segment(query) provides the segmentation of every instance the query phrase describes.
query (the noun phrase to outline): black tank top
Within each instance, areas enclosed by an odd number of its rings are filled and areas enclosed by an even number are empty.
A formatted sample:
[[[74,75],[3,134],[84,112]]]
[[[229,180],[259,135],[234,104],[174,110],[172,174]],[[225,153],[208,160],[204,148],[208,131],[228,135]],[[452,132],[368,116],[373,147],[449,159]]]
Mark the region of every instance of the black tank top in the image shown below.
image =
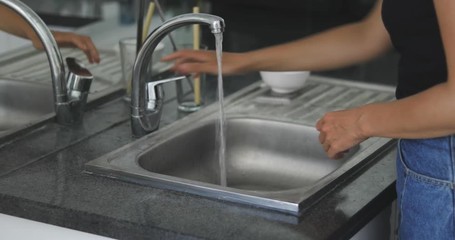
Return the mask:
[[[396,93],[396,97],[399,99],[415,94],[447,80],[447,70],[446,61],[436,14],[432,0],[383,0],[382,11],[382,16],[384,24],[390,35],[393,45],[400,54],[400,58],[398,70],[398,81]]]

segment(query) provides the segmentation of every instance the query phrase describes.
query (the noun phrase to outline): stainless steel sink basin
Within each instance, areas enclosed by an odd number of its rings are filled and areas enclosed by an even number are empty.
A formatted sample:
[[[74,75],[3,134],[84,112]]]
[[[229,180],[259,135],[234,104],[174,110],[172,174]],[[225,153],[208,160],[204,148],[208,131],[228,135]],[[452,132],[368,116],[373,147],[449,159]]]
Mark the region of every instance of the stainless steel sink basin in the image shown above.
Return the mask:
[[[348,158],[337,161],[329,160],[318,141],[318,131],[312,127],[288,123],[250,118],[230,118],[227,122],[228,127],[227,136],[226,160],[227,186],[231,188],[254,191],[275,192],[309,186],[340,167]],[[151,148],[138,156],[137,161],[138,165],[144,169],[151,172],[185,179],[213,184],[220,184],[220,170],[217,152],[216,120],[205,122],[190,129]]]
[[[218,118],[218,104],[211,105],[176,122],[86,164],[86,172],[155,187],[163,188],[231,202],[241,203],[298,215],[329,191],[373,161],[382,151],[387,151],[392,144],[391,139],[371,138],[354,148],[342,160],[329,160],[318,141],[318,133],[314,126],[314,119],[318,119],[325,112],[336,107],[333,103],[345,107],[349,107],[360,102],[364,104],[365,98],[372,99],[387,100],[393,96],[393,89],[357,87],[346,82],[319,80],[314,83],[309,83],[298,96],[294,96],[288,101],[278,101],[281,105],[265,103],[263,98],[268,96],[268,89],[256,84],[233,95],[226,99],[227,125],[227,139],[226,158],[227,186],[220,186],[220,165],[217,153],[216,123]],[[262,101],[255,102],[260,96]],[[356,97],[349,96],[352,92]]]
[[[10,130],[25,126],[41,119],[45,116],[53,113],[53,99],[52,88],[46,85],[27,82],[10,80],[4,79],[0,79],[0,135]]]
[[[372,140],[351,150],[349,154],[340,160],[329,160],[318,142],[318,132],[312,127],[291,123],[248,117],[232,117],[227,120],[228,129],[226,155],[227,186],[220,186],[220,165],[217,154],[216,133],[216,119],[203,120],[189,125],[183,123],[158,133],[147,136],[117,151],[90,162],[86,166],[86,171],[137,183],[200,195],[223,200],[245,203],[298,215],[332,187],[369,162],[369,156],[385,145],[385,140]]]

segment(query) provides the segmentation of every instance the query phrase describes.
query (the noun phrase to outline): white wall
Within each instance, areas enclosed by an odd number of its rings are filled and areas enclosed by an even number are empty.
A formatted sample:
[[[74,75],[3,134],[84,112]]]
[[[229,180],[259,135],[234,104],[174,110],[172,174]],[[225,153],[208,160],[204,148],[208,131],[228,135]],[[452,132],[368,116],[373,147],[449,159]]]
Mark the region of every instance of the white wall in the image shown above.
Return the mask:
[[[21,218],[10,216],[11,215],[0,214],[0,222],[1,240],[31,240],[29,239],[37,240],[95,240],[111,240],[113,239],[86,233],[70,229],[42,223]]]

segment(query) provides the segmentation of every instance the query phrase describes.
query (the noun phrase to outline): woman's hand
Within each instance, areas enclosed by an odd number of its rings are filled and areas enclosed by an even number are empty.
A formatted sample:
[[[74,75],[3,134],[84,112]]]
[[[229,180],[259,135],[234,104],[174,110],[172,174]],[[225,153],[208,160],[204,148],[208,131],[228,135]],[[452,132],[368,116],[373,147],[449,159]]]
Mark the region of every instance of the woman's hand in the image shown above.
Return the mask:
[[[70,32],[63,32],[53,31],[53,34],[55,39],[57,43],[60,47],[74,47],[78,48],[84,52],[87,57],[88,61],[91,63],[100,63],[100,58],[99,53],[96,47],[89,36],[80,35]]]
[[[361,126],[360,122],[362,119],[361,109],[352,109],[341,111],[331,112],[327,113],[317,122],[316,127],[320,133],[319,140],[328,156],[333,159],[340,159],[349,149],[367,139],[368,137],[364,135],[362,129],[358,126]]]
[[[206,73],[216,75],[218,74],[217,59],[215,51],[194,50],[180,50],[164,57],[160,60],[167,62],[174,61],[174,65],[172,70],[181,74]],[[242,66],[244,57],[242,53],[231,53],[223,52],[222,57],[222,74],[227,75],[231,75],[238,74],[242,73]]]
[[[25,19],[20,16],[14,11],[7,7],[0,4],[0,16],[2,16],[0,23],[0,30],[5,31],[18,37],[29,39],[32,43],[35,48],[39,49],[43,49],[42,43],[38,36],[29,23],[25,21]],[[98,52],[90,37],[77,34],[70,32],[51,31],[58,45],[62,47],[75,47],[81,49],[86,55],[90,63],[100,63],[100,57]]]

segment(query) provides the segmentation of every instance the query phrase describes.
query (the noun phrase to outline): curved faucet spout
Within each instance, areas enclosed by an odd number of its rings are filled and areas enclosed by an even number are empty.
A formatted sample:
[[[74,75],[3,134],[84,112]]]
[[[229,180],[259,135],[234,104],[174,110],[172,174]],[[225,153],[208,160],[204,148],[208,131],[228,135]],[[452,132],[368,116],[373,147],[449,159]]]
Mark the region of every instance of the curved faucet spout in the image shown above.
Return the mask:
[[[131,100],[131,119],[133,135],[139,137],[144,135],[157,129],[159,125],[163,98],[164,94],[161,86],[157,83],[153,84],[156,80],[151,79],[150,83],[146,83],[147,68],[150,64],[154,50],[161,40],[171,32],[176,29],[183,26],[193,24],[201,24],[208,25],[214,34],[222,33],[225,27],[224,20],[220,17],[208,14],[183,14],[170,19],[154,30],[145,41],[138,54],[133,69],[132,93]],[[173,80],[179,80],[183,78],[176,78]]]
[[[86,96],[89,91],[84,91],[76,98],[68,96],[68,93],[76,92],[74,88],[68,90],[66,78],[67,76],[62,57],[57,44],[51,32],[46,25],[36,13],[26,5],[20,1],[16,0],[0,0],[0,4],[2,4],[14,11],[29,23],[43,44],[50,66],[54,97],[54,107],[55,109],[57,122],[66,125],[73,124],[79,120],[82,113],[82,107],[85,106]],[[93,77],[91,76],[77,76],[78,82],[83,82],[84,86],[89,86]],[[75,69],[79,69],[84,68],[79,64],[74,61]],[[74,73],[70,67],[69,71],[72,79],[78,73]]]

